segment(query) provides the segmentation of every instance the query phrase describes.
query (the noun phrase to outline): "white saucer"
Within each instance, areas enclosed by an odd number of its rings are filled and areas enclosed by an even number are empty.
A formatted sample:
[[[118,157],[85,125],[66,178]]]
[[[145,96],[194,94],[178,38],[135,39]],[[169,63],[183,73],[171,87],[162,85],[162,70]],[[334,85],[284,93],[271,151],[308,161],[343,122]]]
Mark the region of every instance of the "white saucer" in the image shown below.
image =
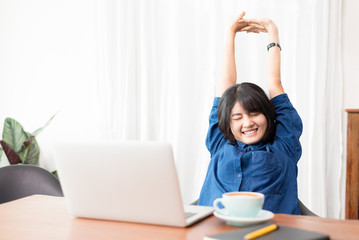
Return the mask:
[[[275,215],[271,212],[266,210],[261,210],[257,216],[252,218],[235,217],[233,216],[224,215],[224,214],[217,211],[214,212],[214,215],[220,219],[224,220],[229,225],[236,226],[240,226],[242,227],[260,223],[267,221],[273,218],[274,216]]]

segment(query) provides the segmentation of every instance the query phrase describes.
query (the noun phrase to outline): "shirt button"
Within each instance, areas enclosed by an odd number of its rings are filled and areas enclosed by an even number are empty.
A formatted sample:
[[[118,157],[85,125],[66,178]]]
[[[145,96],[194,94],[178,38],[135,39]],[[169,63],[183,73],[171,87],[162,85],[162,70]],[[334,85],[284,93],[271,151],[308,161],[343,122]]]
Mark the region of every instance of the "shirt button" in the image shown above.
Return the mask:
[[[241,174],[238,174],[237,177],[240,178],[241,178]]]

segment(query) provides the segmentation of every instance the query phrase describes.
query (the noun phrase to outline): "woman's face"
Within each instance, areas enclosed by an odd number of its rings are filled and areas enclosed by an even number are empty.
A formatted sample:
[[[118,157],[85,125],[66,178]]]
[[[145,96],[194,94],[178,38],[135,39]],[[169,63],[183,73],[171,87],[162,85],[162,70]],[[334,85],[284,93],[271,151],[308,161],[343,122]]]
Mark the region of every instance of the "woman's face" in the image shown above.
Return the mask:
[[[246,144],[254,144],[259,142],[264,136],[267,129],[267,121],[265,115],[262,113],[257,112],[253,112],[247,113],[237,101],[231,111],[230,128],[236,140]]]

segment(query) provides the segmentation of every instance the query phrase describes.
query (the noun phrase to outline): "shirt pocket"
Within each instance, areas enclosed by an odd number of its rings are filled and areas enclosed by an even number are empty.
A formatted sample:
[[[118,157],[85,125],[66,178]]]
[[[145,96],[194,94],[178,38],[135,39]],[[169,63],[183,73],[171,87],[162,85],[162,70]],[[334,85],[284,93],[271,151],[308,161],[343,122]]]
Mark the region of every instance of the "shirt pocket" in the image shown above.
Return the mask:
[[[243,177],[244,185],[250,191],[255,191],[264,193],[279,194],[282,192],[282,188],[285,180],[285,175],[283,169],[283,163],[278,159],[276,155],[270,152],[264,151],[255,151],[248,153],[249,158],[246,162]]]

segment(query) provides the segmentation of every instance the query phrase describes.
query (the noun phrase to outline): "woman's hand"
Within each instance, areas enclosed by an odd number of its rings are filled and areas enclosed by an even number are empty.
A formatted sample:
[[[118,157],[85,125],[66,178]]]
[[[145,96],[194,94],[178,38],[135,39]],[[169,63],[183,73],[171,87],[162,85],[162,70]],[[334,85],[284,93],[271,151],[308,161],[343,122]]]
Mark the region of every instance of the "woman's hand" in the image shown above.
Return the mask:
[[[261,18],[245,19],[241,18],[238,22],[239,25],[247,25],[244,27],[242,27],[240,31],[243,32],[251,32],[255,33],[264,32],[271,32],[275,30],[277,30],[277,26],[275,24],[271,19],[265,18]]]
[[[233,22],[230,28],[230,31],[235,34],[235,33],[240,32],[246,31],[249,32],[261,32],[265,31],[265,29],[262,25],[255,21],[248,21],[248,20],[243,18],[245,14],[244,10],[243,12],[240,13],[240,14]]]

